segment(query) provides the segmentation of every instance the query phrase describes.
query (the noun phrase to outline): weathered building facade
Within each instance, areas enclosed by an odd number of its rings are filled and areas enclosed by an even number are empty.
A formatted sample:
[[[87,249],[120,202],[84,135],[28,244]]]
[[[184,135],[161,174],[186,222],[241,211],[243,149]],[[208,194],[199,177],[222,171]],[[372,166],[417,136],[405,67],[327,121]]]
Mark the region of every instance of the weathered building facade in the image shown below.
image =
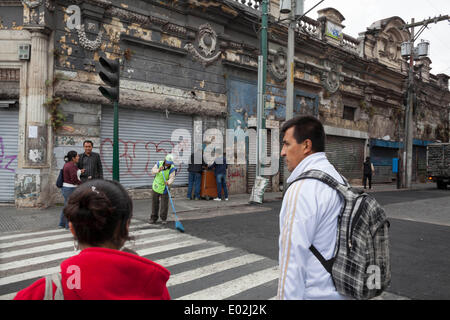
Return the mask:
[[[99,57],[121,60],[120,109],[120,180],[136,198],[148,197],[152,179],[150,169],[164,154],[181,145],[190,146],[197,135],[204,136],[203,147],[212,142],[207,133],[215,129],[222,133],[223,141],[237,138],[235,153],[245,147],[244,163],[230,165],[227,182],[231,193],[244,193],[250,190],[255,177],[254,146],[248,138],[241,144],[238,136],[247,134],[256,123],[257,63],[260,52],[259,30],[261,13],[255,2],[226,0],[219,1],[87,0],[9,0],[0,2],[0,192],[0,202],[14,202],[19,206],[45,206],[61,199],[53,182],[68,150],[82,151],[82,142],[87,139],[94,141],[94,150],[101,153],[106,177],[111,177],[113,117],[111,104],[99,93]],[[349,179],[360,179],[364,156],[370,155],[376,167],[375,181],[388,182],[393,180],[392,161],[401,153],[404,137],[404,96],[406,89],[407,64],[400,55],[400,44],[409,38],[409,33],[398,28],[404,22],[399,16],[375,22],[356,39],[342,32],[344,18],[335,8],[320,10],[317,21],[306,17],[300,21],[296,32],[294,114],[313,114],[323,121],[327,134],[327,154],[335,166]],[[447,75],[430,73],[430,60],[426,57],[416,63],[416,105],[414,115],[414,178],[420,180],[423,175],[426,144],[434,140],[449,141],[449,119],[450,97]],[[265,116],[269,142],[285,118],[287,26],[279,21],[278,1],[270,1],[269,47]],[[185,192],[187,183],[187,164],[180,163],[175,185],[180,194]],[[283,180],[281,173],[270,176],[269,190],[278,191]],[[235,136],[227,137],[226,129],[232,129]]]

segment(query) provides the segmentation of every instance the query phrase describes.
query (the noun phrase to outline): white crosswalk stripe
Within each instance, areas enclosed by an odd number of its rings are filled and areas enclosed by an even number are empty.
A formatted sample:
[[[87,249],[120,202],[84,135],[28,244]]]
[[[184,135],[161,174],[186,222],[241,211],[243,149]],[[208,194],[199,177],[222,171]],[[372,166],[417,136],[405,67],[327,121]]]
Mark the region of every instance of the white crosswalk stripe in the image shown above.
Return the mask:
[[[276,262],[265,257],[248,253],[241,249],[229,247],[182,233],[172,229],[153,226],[133,220],[130,229],[130,235],[135,239],[126,243],[126,247],[134,250],[139,254],[169,269],[171,275],[167,284],[172,299],[208,299],[212,300],[238,297],[242,294],[245,299],[252,299],[250,290],[258,290],[260,285],[266,292],[265,299],[273,299],[276,292],[276,280],[278,276]],[[28,286],[38,279],[52,273],[59,271],[59,266],[62,261],[80,252],[74,250],[74,243],[72,235],[66,230],[56,229],[22,233],[7,234],[0,237],[0,300],[12,300],[18,291]]]

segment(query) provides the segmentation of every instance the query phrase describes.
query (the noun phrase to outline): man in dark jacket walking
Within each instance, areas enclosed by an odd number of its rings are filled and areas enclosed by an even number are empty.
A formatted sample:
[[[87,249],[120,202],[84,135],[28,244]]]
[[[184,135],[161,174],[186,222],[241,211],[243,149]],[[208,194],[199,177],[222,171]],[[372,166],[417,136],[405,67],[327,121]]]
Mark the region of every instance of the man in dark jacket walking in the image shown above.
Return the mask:
[[[92,151],[93,147],[93,142],[89,140],[83,141],[83,145],[85,152],[81,154],[79,159],[78,166],[79,169],[85,169],[84,173],[81,174],[80,178],[83,183],[89,180],[94,179],[103,179],[103,170],[100,155]]]
[[[224,191],[225,201],[228,201],[228,192],[226,182],[226,172],[228,165],[227,165],[225,156],[218,156],[220,157],[216,158],[214,162],[209,168],[214,168],[214,172],[216,179],[218,197],[213,200],[220,201],[221,201],[221,195],[222,187]],[[219,155],[221,152],[221,150],[219,150]]]
[[[372,183],[372,176],[374,172],[374,168],[373,165],[370,160],[370,157],[366,157],[366,161],[364,163],[364,170],[363,174],[364,174],[363,179],[363,183],[364,189],[366,189],[366,185],[367,179],[369,182],[369,189],[371,189]]]
[[[192,153],[191,156],[190,163],[188,166],[189,177],[187,197],[190,200],[192,200],[192,191],[194,188],[194,199],[196,200],[200,200],[201,177],[203,161],[201,159],[200,163],[195,163],[195,153]]]

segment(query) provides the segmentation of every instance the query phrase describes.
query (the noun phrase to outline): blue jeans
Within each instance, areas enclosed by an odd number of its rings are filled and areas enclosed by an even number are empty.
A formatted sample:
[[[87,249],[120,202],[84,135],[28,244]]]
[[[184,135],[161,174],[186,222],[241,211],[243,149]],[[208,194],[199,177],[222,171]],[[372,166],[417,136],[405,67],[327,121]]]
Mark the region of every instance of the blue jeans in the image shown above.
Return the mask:
[[[70,187],[62,187],[61,190],[62,194],[64,198],[64,207],[68,204],[67,203],[68,199],[73,192],[76,188]],[[69,228],[67,219],[65,217],[63,212],[64,208],[61,212],[59,225],[60,227],[64,227],[67,229]]]
[[[228,192],[226,182],[226,174],[217,174],[216,176],[216,180],[217,188],[218,198],[221,198],[221,191],[223,187],[225,199],[226,198],[228,198]]]
[[[194,197],[196,198],[200,198],[201,177],[201,173],[191,172],[189,172],[188,192],[187,197],[187,198],[192,199],[192,191],[194,188]]]

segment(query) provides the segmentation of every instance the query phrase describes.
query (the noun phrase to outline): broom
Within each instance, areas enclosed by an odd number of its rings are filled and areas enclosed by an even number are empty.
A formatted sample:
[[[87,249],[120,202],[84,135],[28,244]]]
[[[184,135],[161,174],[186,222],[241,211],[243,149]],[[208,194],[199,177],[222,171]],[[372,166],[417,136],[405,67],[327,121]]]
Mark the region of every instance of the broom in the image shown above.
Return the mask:
[[[176,214],[176,212],[172,199],[169,189],[167,185],[165,185],[165,187],[167,190],[169,197],[170,201],[176,221],[175,222],[175,228],[181,232],[185,232],[183,225],[181,223],[178,218]],[[165,178],[164,173],[162,174],[164,181],[165,182],[166,182]]]

